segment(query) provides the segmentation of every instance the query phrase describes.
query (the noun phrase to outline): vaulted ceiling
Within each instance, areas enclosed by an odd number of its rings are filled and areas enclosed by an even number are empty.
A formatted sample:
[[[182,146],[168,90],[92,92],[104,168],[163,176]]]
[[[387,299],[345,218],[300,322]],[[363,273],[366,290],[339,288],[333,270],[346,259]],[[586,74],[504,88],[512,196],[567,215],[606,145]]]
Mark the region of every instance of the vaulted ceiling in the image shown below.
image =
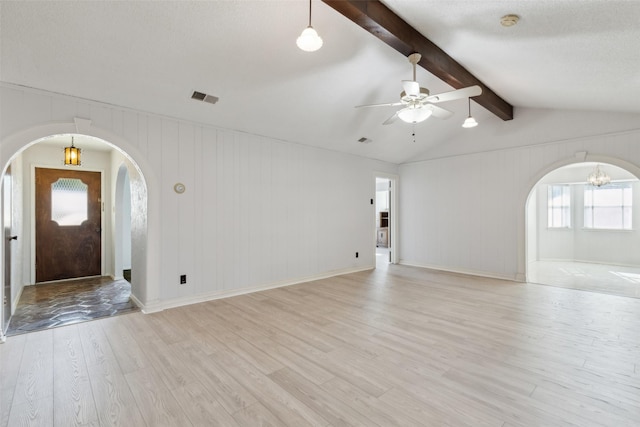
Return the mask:
[[[382,122],[395,112],[393,108],[355,109],[354,105],[396,101],[402,88],[400,80],[411,79],[411,67],[405,56],[322,2],[313,0],[313,25],[324,39],[324,46],[314,54],[299,50],[294,42],[308,21],[308,2],[302,0],[232,0],[224,1],[71,2],[51,1],[0,1],[0,80],[197,122],[399,163],[404,162],[461,134],[475,131],[459,127],[468,113],[466,100],[452,101],[443,106],[456,114],[446,121],[433,118],[415,126],[415,144],[412,137],[414,126],[400,122],[383,127]],[[570,0],[541,1],[525,0],[382,0],[388,8],[457,61],[514,108],[514,121],[518,120],[518,108],[566,109],[640,113],[640,49],[635,48],[640,36],[640,1]],[[417,80],[435,94],[453,89],[424,69],[419,68]],[[472,112],[483,126],[502,119],[472,102]],[[216,105],[194,101],[190,97],[194,89],[220,97]],[[517,25],[508,29],[499,25],[501,15],[516,14],[522,17]],[[360,137],[370,138],[371,144],[358,143]]]

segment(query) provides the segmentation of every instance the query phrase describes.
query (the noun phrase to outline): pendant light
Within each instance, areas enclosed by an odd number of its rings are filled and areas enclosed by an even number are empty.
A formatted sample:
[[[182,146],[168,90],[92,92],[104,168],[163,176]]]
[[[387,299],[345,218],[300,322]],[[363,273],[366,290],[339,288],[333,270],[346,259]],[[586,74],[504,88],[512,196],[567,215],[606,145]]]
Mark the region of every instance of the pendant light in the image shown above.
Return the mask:
[[[600,165],[597,165],[594,171],[587,177],[587,182],[592,185],[598,187],[609,184],[611,182],[611,178],[604,170],[600,169]]]
[[[71,140],[71,147],[64,147],[64,165],[81,166],[81,149],[74,146],[74,138],[72,135]]]
[[[315,51],[321,48],[323,44],[323,41],[316,31],[311,25],[311,0],[309,0],[309,23],[307,27],[302,31],[301,35],[297,38],[296,43],[299,48],[304,51],[311,52]]]
[[[470,128],[474,127],[478,125],[478,122],[471,116],[470,109],[470,98],[468,98],[468,117],[467,117],[462,125],[463,128]]]

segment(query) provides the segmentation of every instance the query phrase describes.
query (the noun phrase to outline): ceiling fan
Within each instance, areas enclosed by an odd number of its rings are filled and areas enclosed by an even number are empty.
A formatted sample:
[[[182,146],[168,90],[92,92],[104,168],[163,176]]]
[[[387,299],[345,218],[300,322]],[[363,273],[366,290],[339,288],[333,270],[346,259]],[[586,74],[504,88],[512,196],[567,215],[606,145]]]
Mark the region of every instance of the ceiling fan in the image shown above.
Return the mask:
[[[413,80],[402,80],[403,90],[401,93],[399,102],[363,105],[356,106],[355,108],[372,107],[404,106],[392,116],[385,121],[382,125],[387,125],[395,122],[398,118],[405,122],[415,124],[423,121],[432,116],[442,119],[446,119],[452,116],[453,112],[435,105],[437,103],[476,96],[482,94],[482,88],[476,85],[456,90],[435,95],[430,95],[428,89],[421,87],[416,80],[416,65],[421,60],[421,55],[417,53],[412,53],[408,58],[413,67]]]

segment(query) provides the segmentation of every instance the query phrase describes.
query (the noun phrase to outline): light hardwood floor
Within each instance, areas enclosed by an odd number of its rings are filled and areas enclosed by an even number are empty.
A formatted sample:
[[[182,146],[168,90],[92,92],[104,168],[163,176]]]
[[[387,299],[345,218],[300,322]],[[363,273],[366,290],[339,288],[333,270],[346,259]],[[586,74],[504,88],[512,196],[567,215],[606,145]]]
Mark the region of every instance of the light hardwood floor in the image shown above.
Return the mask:
[[[527,275],[529,281],[535,283],[616,295],[640,298],[640,268],[636,267],[565,261],[536,261],[529,263]]]
[[[640,426],[640,300],[574,290],[447,274],[392,264],[386,271],[364,272],[145,315],[136,313],[12,337],[0,347],[0,425],[211,426],[329,426]]]

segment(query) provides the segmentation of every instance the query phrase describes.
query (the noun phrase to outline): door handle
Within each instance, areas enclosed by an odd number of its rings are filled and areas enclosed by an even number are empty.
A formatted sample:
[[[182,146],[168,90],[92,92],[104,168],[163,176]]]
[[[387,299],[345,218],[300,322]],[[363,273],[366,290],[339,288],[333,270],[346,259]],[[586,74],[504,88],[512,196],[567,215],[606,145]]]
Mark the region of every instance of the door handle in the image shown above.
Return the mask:
[[[16,236],[7,237],[5,238],[10,241],[12,240],[16,240],[16,242],[18,238],[17,234]]]

